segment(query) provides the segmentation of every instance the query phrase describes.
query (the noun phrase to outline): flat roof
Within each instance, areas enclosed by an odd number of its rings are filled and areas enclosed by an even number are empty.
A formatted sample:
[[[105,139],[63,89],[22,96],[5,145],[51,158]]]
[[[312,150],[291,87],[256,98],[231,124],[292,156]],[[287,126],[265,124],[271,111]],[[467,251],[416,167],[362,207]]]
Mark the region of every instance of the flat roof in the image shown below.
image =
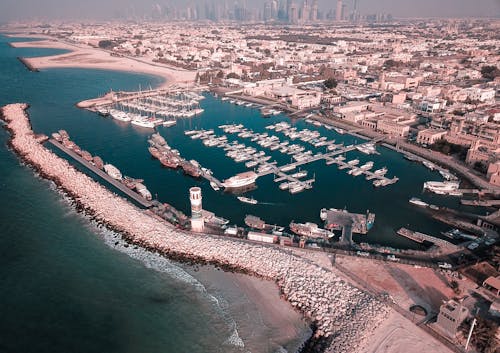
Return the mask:
[[[498,277],[490,277],[485,280],[483,284],[486,285],[487,285],[498,290],[500,290],[500,276],[496,276]]]

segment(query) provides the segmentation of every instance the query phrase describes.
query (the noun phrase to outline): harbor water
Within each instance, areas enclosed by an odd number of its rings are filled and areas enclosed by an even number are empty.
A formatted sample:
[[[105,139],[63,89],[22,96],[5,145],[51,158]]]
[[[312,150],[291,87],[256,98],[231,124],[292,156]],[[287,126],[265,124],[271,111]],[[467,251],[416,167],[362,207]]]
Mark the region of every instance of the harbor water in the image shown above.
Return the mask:
[[[256,309],[256,305],[244,291],[234,284],[232,278],[214,269],[197,270],[174,263],[124,243],[118,235],[98,228],[81,215],[76,213],[67,200],[54,190],[54,185],[35,176],[32,170],[20,164],[18,158],[7,148],[8,132],[0,130],[0,186],[2,231],[0,235],[0,252],[2,318],[0,322],[0,352],[271,352],[286,349],[293,351],[310,332],[305,322],[288,307],[293,334],[283,339],[278,329]],[[118,125],[76,108],[75,102],[104,93],[111,88],[129,90],[161,83],[157,77],[93,70],[64,69],[30,72],[15,58],[62,53],[58,50],[38,49],[16,49],[8,46],[8,42],[25,40],[0,37],[0,105],[16,102],[30,103],[29,113],[35,131],[48,133],[63,128],[83,147],[122,168],[141,155],[148,133]],[[145,174],[144,165],[139,163],[136,169],[126,173],[138,176]],[[276,288],[274,299],[280,301]],[[163,169],[157,178],[163,178]],[[136,147],[129,149],[130,142]]]

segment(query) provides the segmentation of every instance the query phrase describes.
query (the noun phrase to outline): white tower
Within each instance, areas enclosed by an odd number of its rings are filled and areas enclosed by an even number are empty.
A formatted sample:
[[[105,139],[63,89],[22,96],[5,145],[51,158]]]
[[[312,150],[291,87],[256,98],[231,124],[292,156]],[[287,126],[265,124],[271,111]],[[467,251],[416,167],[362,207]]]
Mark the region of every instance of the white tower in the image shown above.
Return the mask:
[[[191,214],[191,230],[195,232],[202,232],[204,229],[204,220],[202,214],[202,200],[201,189],[198,187],[193,187],[188,191],[190,192]]]

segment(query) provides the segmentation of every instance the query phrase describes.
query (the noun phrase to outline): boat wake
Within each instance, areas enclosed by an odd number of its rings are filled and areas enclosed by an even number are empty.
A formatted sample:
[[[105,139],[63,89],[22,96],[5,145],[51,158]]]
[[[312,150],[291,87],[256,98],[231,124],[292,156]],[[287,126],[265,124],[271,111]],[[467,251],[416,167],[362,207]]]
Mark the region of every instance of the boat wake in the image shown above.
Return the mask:
[[[265,205],[280,206],[285,205],[282,203],[266,202],[260,202],[259,200],[259,204],[261,205]]]

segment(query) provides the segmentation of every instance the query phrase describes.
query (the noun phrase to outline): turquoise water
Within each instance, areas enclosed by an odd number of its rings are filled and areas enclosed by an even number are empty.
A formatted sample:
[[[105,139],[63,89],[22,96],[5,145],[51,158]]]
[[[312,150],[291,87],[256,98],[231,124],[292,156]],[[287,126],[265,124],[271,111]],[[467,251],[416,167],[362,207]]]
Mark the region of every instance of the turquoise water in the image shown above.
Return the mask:
[[[218,303],[224,299],[224,293],[210,293],[194,278],[176,264],[134,248],[126,247],[117,235],[99,231],[83,217],[73,211],[66,200],[53,190],[52,184],[35,177],[32,171],[22,166],[12,152],[5,147],[9,135],[2,129],[0,133],[0,199],[0,216],[2,227],[0,234],[0,301],[2,305],[0,324],[0,352],[87,352],[239,352],[246,351],[227,338],[235,335],[235,319],[245,318],[245,310],[254,310],[250,305],[239,303],[235,315],[231,306],[221,307]],[[0,37],[0,105],[15,102],[29,102],[31,119],[35,132],[49,132],[65,127],[79,144],[119,165],[136,158],[142,148],[130,148],[128,140],[144,142],[148,134],[119,126],[73,107],[75,102],[104,93],[110,89],[133,89],[161,83],[157,77],[92,70],[53,70],[31,73],[17,60],[16,56],[35,56],[62,53],[58,50],[9,48],[6,37]],[[263,330],[257,336],[248,338],[239,332],[249,347],[256,341],[268,341],[274,332]],[[305,323],[297,323],[298,332],[307,332]],[[131,174],[141,175],[143,170],[133,170]],[[249,326],[263,324],[248,322]],[[277,346],[269,345],[269,352]]]

